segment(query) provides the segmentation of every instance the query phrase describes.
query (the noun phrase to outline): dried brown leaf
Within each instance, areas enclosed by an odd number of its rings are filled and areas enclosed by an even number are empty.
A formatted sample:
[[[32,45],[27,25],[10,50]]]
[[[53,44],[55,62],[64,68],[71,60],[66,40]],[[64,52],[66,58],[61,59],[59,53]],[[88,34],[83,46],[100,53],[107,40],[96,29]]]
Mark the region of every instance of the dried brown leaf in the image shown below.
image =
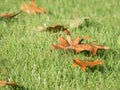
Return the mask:
[[[6,86],[6,85],[19,87],[19,85],[13,82],[2,81],[1,79],[0,84],[0,86]]]
[[[74,40],[72,40],[71,36],[68,30],[65,30],[65,32],[67,35],[66,39],[62,37],[59,37],[58,40],[60,43],[56,45],[51,46],[54,47],[56,49],[74,49],[74,46],[79,43],[80,38],[78,37]]]
[[[72,64],[73,67],[78,66],[83,70],[81,71],[85,71],[86,67],[89,67],[87,66],[92,67],[93,67],[100,64],[102,64],[104,63],[100,60],[96,60],[92,62],[84,62],[81,60],[78,59],[74,60],[74,62]]]
[[[0,14],[0,18],[13,18],[22,12],[20,10],[20,12],[13,14],[12,13]]]
[[[60,43],[56,45],[53,45],[52,48],[57,49],[66,49],[64,50],[70,49],[75,50],[77,54],[78,53],[84,51],[88,51],[92,53],[93,56],[96,55],[97,51],[100,50],[106,50],[110,48],[108,47],[99,45],[85,44],[80,43],[84,40],[86,40],[91,37],[87,36],[84,36],[81,40],[80,37],[78,37],[73,40],[72,39],[69,31],[67,30],[66,30],[64,31],[67,35],[66,39],[62,37],[59,37],[58,40]]]
[[[25,3],[20,6],[20,10],[29,14],[43,13],[47,12],[47,10],[41,7],[37,7],[34,0],[32,0],[31,3],[32,4]]]

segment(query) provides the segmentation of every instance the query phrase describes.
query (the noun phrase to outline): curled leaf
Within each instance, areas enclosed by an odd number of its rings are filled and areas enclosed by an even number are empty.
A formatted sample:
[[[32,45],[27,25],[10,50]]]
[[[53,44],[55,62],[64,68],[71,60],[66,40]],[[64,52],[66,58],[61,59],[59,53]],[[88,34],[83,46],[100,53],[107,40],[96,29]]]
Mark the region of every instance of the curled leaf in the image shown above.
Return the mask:
[[[81,71],[85,71],[86,67],[88,67],[88,66],[92,68],[93,67],[95,66],[103,63],[101,60],[96,60],[92,62],[84,62],[81,60],[78,59],[74,60],[74,62],[72,64],[73,67],[78,66],[83,70]]]

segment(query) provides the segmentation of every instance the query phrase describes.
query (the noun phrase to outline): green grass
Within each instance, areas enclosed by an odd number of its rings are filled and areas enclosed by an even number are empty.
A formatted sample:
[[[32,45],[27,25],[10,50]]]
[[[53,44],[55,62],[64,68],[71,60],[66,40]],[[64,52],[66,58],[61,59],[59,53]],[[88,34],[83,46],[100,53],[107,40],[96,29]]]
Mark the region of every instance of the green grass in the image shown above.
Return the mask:
[[[21,85],[25,88],[31,90],[120,90],[120,43],[118,39],[120,39],[120,4],[119,0],[61,0],[36,0],[38,6],[45,7],[51,14],[28,15],[24,13],[18,16],[14,19],[8,20],[4,19],[0,19],[0,76],[0,80],[5,80],[5,76],[2,73],[2,68],[6,69],[7,80],[16,82]],[[94,56],[95,57],[90,57],[91,60],[100,59],[104,61],[104,64],[96,67],[92,69],[91,68],[87,68],[86,72],[81,71],[79,67],[74,68],[71,66],[72,62],[70,58],[72,59],[79,58],[85,61],[85,58],[89,57],[89,55],[85,53],[80,53],[75,55],[73,51],[53,50],[51,53],[50,48],[51,44],[57,43],[57,36],[64,36],[64,33],[60,34],[54,35],[50,32],[40,32],[35,28],[39,25],[40,26],[46,25],[47,26],[51,25],[60,24],[66,25],[68,21],[72,18],[81,18],[84,17],[90,17],[89,26],[84,25],[80,28],[70,30],[73,38],[80,36],[80,37],[88,35],[92,37],[86,42],[97,41],[97,44],[108,46],[111,48],[106,51],[98,51],[98,55]],[[0,6],[0,13],[14,12],[18,12],[20,6],[25,0],[0,0],[1,5]],[[6,86],[4,87],[0,87],[1,90],[8,90],[12,88]],[[25,2],[29,1],[31,0],[27,0]]]

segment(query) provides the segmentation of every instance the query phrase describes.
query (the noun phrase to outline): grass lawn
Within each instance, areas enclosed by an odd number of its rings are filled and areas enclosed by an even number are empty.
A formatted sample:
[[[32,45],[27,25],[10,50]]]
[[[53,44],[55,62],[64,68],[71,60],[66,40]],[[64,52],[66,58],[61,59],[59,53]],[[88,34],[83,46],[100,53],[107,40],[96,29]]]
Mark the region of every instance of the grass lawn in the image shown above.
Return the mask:
[[[37,5],[43,7],[51,13],[43,14],[39,14],[29,15],[25,13],[20,14],[15,18],[9,20],[5,19],[0,19],[0,76],[0,80],[6,80],[15,82],[23,86],[23,90],[70,90],[120,90],[120,1],[118,0],[36,0]],[[111,49],[104,51],[98,51],[97,55],[91,58],[90,55],[85,53],[74,54],[74,51],[54,50],[51,53],[50,49],[51,45],[57,43],[57,37],[66,35],[63,33],[59,33],[55,35],[51,32],[39,32],[36,27],[38,26],[42,26],[46,25],[47,26],[59,24],[66,25],[70,22],[68,21],[75,18],[82,18],[85,17],[90,17],[88,25],[85,24],[75,29],[69,29],[73,38],[79,36],[81,37],[86,36],[90,36],[91,38],[84,42],[88,42],[97,41],[95,43],[99,45],[104,45],[109,47]],[[101,59],[104,63],[93,68],[87,68],[84,73],[79,67],[73,68],[71,59],[79,58],[85,61],[88,56],[90,60]],[[21,4],[24,3],[24,0],[0,0],[0,14],[5,13],[11,13],[18,12]],[[7,90],[12,89],[8,86],[0,87],[0,90]],[[30,0],[25,0],[26,2],[30,2]],[[4,72],[7,76],[7,77],[2,73]]]

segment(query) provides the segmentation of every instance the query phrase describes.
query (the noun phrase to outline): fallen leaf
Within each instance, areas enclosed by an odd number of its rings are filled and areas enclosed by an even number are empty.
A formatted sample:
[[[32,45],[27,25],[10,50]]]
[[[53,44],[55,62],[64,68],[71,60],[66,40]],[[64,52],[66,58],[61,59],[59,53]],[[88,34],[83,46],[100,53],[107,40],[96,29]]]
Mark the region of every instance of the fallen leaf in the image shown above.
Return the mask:
[[[66,39],[62,37],[59,37],[58,40],[60,43],[56,45],[52,45],[52,49],[66,49],[64,50],[70,49],[75,50],[77,54],[78,53],[84,51],[90,51],[94,57],[95,54],[96,56],[97,51],[100,50],[105,50],[109,49],[109,47],[100,45],[94,45],[87,43],[89,44],[82,44],[82,41],[86,40],[91,37],[87,36],[84,36],[81,40],[80,37],[76,37],[73,41],[72,39],[69,31],[67,30],[63,31],[65,32],[67,36]]]
[[[13,14],[12,13],[0,14],[0,18],[12,18],[16,16],[22,12],[20,10],[20,12]]]
[[[6,86],[6,85],[19,87],[19,85],[13,82],[1,81],[0,82],[0,86]]]
[[[32,4],[25,3],[20,6],[20,10],[29,14],[43,13],[47,12],[47,10],[41,7],[37,7],[35,3],[35,0],[32,0],[31,3]]]
[[[72,39],[69,31],[67,30],[63,31],[65,32],[67,36],[66,39],[63,37],[58,37],[58,40],[60,43],[56,45],[52,45],[52,48],[57,49],[66,49],[64,50],[69,49],[75,50],[75,46],[78,45],[84,40],[88,39],[89,36],[86,36],[81,39],[79,38],[81,37],[76,37],[73,41]]]
[[[106,46],[97,45],[85,44],[79,44],[74,47],[77,54],[78,53],[82,51],[90,51],[94,57],[95,54],[96,56],[97,51],[100,50],[106,50],[110,48]]]
[[[81,60],[78,59],[74,60],[74,62],[72,64],[73,67],[78,66],[83,70],[81,71],[85,71],[86,67],[88,67],[88,66],[92,68],[93,67],[100,64],[102,64],[104,63],[100,60],[96,60],[92,62],[84,62]]]
[[[66,39],[62,37],[59,37],[58,40],[60,43],[61,44],[53,45],[52,44],[52,48],[59,49],[74,49],[74,46],[78,44],[80,40],[80,37],[78,37],[73,40],[72,39],[69,31],[67,30],[64,31],[67,35]]]

